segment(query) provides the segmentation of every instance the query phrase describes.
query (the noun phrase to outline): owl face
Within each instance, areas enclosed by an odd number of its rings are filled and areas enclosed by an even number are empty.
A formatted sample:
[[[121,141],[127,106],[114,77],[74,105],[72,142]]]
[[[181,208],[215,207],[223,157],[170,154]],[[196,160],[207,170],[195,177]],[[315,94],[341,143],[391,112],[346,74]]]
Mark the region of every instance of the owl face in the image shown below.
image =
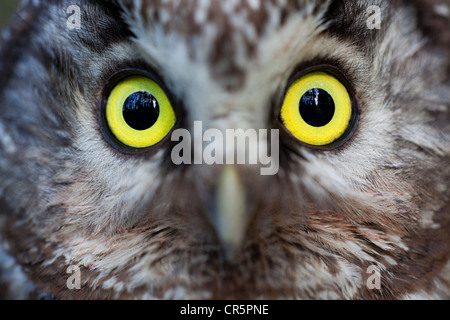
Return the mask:
[[[450,190],[449,60],[448,9],[444,2],[425,7],[419,0],[413,4],[400,1],[185,1],[72,1],[25,1],[9,30],[5,32],[0,54],[0,178],[2,255],[21,269],[22,295],[38,291],[59,298],[203,298],[300,298],[319,299],[448,297],[450,276]],[[277,174],[261,175],[261,164],[175,163],[172,152],[181,143],[173,135],[178,130],[192,134],[192,149],[183,149],[183,156],[200,157],[194,123],[202,123],[202,130],[268,130],[279,133],[275,141],[267,137],[245,144],[244,152],[263,146],[277,155]],[[80,272],[80,288],[67,286],[69,266],[76,266]],[[371,270],[377,270],[379,286],[370,286]],[[220,146],[224,141],[209,139],[207,146]],[[377,28],[371,24],[374,12],[380,20]],[[4,281],[8,280],[8,268],[2,267]]]

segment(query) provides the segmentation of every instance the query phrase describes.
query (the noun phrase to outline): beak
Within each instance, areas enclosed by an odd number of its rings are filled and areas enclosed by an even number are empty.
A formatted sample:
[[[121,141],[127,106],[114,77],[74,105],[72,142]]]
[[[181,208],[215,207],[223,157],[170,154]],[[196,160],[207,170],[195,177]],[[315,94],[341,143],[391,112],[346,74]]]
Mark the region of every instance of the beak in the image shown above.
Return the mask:
[[[249,215],[247,211],[245,189],[243,184],[238,174],[236,166],[227,164],[221,173],[213,200],[213,204],[210,212],[215,230],[224,250],[225,256],[228,261],[233,260],[242,245],[249,221]]]

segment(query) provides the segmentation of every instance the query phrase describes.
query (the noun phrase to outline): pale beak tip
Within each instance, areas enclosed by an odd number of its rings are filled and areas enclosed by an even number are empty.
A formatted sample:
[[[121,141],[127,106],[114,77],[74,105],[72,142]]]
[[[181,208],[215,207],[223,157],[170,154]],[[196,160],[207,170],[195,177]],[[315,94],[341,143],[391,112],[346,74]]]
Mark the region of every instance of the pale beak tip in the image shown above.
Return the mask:
[[[243,242],[249,219],[246,209],[246,198],[244,186],[239,176],[235,166],[227,165],[223,170],[218,183],[215,200],[215,207],[212,211],[214,226],[224,250],[225,258],[229,261],[233,261],[240,249]]]

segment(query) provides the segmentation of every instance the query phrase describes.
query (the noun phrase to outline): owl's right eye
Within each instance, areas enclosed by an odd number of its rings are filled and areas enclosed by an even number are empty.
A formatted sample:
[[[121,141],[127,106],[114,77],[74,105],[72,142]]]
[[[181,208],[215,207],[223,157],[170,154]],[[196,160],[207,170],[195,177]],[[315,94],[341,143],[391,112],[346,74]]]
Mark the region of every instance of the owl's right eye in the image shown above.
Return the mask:
[[[156,82],[149,78],[144,76],[137,75],[127,77],[116,84],[109,94],[106,104],[105,113],[106,125],[113,136],[122,144],[127,147],[138,149],[144,149],[155,145],[163,140],[170,132],[176,122],[176,116],[170,101],[164,91]]]
[[[356,126],[358,117],[356,104],[344,83],[338,78],[330,73],[319,71],[314,71],[303,75],[298,78],[292,83],[287,92],[280,113],[280,117],[283,124],[288,131],[297,139],[303,143],[310,146],[320,148],[332,148],[340,145],[345,139],[350,137]]]

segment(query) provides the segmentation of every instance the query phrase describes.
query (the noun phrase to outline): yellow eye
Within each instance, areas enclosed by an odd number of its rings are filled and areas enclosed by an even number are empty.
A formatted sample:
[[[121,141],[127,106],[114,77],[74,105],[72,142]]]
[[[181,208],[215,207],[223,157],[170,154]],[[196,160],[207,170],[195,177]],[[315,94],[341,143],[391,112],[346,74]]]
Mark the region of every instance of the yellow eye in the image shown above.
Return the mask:
[[[130,76],[119,82],[112,90],[109,95],[106,105],[105,113],[107,125],[113,135],[119,142],[128,147],[141,149],[155,145],[164,139],[169,133],[176,123],[176,117],[171,104],[167,96],[161,87],[155,81],[143,76]]]
[[[345,86],[335,77],[327,73],[320,71],[316,71],[305,75],[296,80],[289,88],[281,109],[281,119],[286,129],[295,137],[304,143],[315,146],[326,146],[331,144],[341,138],[350,126],[353,111],[351,98]]]

